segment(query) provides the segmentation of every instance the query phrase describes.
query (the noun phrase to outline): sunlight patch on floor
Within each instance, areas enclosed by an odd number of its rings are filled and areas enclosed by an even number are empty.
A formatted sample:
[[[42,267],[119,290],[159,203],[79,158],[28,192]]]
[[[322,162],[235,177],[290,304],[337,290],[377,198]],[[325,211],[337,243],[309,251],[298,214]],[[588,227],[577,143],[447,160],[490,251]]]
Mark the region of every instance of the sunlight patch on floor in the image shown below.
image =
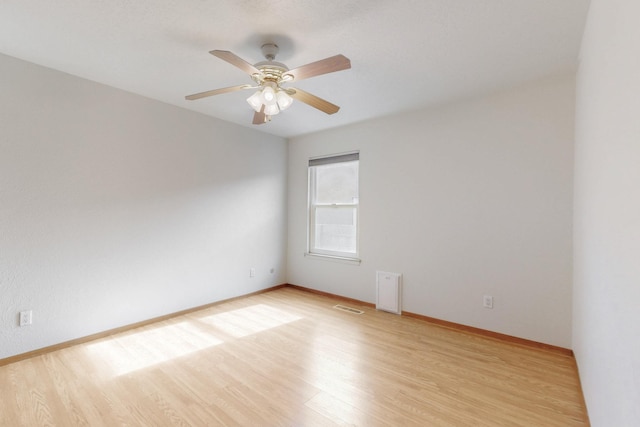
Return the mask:
[[[157,327],[152,329],[113,338],[90,345],[87,348],[90,353],[104,360],[111,368],[114,375],[118,376],[148,367],[207,348],[221,344],[223,341],[195,326],[190,322],[185,321],[170,325]]]
[[[285,311],[263,304],[258,304],[252,306],[208,316],[198,319],[205,323],[215,327],[232,336],[239,338],[264,331],[273,328],[301,319],[301,317]]]
[[[98,358],[111,368],[114,376],[119,376],[152,366],[208,348],[222,344],[225,341],[215,336],[216,331],[208,332],[213,327],[222,332],[235,338],[239,338],[254,334],[301,319],[301,317],[262,303],[244,308],[203,317],[164,326],[148,327],[141,331],[123,334],[88,345],[87,350],[92,358]]]

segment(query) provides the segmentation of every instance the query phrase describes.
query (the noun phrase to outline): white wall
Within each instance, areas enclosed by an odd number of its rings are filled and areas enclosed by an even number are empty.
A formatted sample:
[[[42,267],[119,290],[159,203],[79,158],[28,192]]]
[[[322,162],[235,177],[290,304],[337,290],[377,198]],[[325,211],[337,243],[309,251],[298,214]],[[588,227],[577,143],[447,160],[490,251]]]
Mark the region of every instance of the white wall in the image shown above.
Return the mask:
[[[0,54],[0,359],[112,328],[247,293],[285,282],[286,204],[287,141],[11,58]],[[32,308],[34,321],[33,326],[17,327],[17,312]],[[249,279],[249,267],[256,268],[256,278]]]
[[[288,282],[369,302],[375,302],[375,270],[404,273],[404,310],[437,318],[564,347],[571,348],[572,242],[572,197],[574,106],[574,76],[563,75],[536,82],[508,91],[435,109],[413,112],[292,139],[289,143],[289,205]],[[361,265],[357,266],[304,257],[306,242],[307,161],[309,157],[349,151],[360,149],[361,212],[360,217]],[[495,308],[491,310],[481,307],[484,293],[495,297]]]
[[[578,74],[575,166],[575,241],[574,264],[575,268],[573,333],[574,347],[592,426],[640,426],[640,27],[638,23],[640,4],[637,0],[592,0],[582,45],[582,59]]]

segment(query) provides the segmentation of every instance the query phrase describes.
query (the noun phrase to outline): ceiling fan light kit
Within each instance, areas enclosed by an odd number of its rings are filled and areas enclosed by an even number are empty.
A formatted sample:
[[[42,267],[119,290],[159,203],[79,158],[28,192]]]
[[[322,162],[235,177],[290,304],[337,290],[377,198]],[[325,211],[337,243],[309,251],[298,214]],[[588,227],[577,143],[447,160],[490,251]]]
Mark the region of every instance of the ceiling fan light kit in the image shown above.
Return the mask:
[[[293,98],[287,94],[285,90],[279,87],[274,82],[265,82],[263,89],[259,90],[249,97],[247,101],[254,110],[259,113],[264,107],[264,113],[268,116],[275,115],[289,107],[293,103]]]
[[[274,61],[279,49],[277,45],[272,43],[265,43],[261,49],[266,60],[252,65],[231,52],[219,50],[212,50],[211,54],[226,61],[242,70],[250,76],[258,86],[242,85],[208,91],[186,96],[186,100],[194,100],[224,93],[247,89],[259,89],[246,100],[255,112],[252,124],[262,124],[271,120],[271,116],[276,115],[290,107],[294,99],[298,100],[328,114],[333,114],[340,110],[338,106],[316,96],[295,88],[282,87],[284,84],[320,75],[351,68],[350,60],[342,55],[338,55],[308,64],[291,70],[284,64]]]

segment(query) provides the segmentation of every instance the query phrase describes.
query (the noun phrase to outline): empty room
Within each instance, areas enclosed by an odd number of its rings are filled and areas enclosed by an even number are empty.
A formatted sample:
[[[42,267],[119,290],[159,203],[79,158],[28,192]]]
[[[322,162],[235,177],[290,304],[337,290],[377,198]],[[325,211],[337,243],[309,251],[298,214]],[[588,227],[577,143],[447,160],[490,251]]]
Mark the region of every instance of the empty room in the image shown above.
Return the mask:
[[[143,0],[132,2],[9,0],[0,2],[0,426],[640,426],[640,166],[640,3],[634,0],[286,1]]]

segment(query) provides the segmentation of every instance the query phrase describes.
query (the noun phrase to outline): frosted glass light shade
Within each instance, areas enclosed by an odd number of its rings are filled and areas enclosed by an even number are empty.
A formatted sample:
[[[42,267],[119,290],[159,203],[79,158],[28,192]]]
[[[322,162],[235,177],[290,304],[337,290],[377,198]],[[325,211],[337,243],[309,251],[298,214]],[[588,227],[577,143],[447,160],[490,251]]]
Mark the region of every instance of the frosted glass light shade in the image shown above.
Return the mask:
[[[278,114],[280,110],[278,107],[279,106],[275,103],[269,105],[265,105],[264,114],[270,116]]]
[[[262,105],[262,99],[261,92],[257,91],[247,99],[247,101],[252,108],[257,112],[260,112]]]
[[[276,104],[276,96],[275,92],[272,87],[268,86],[263,89],[262,93],[263,103],[266,105]]]
[[[279,90],[276,95],[277,101],[280,111],[282,111],[286,109],[292,104],[293,100],[285,91],[281,90]]]

